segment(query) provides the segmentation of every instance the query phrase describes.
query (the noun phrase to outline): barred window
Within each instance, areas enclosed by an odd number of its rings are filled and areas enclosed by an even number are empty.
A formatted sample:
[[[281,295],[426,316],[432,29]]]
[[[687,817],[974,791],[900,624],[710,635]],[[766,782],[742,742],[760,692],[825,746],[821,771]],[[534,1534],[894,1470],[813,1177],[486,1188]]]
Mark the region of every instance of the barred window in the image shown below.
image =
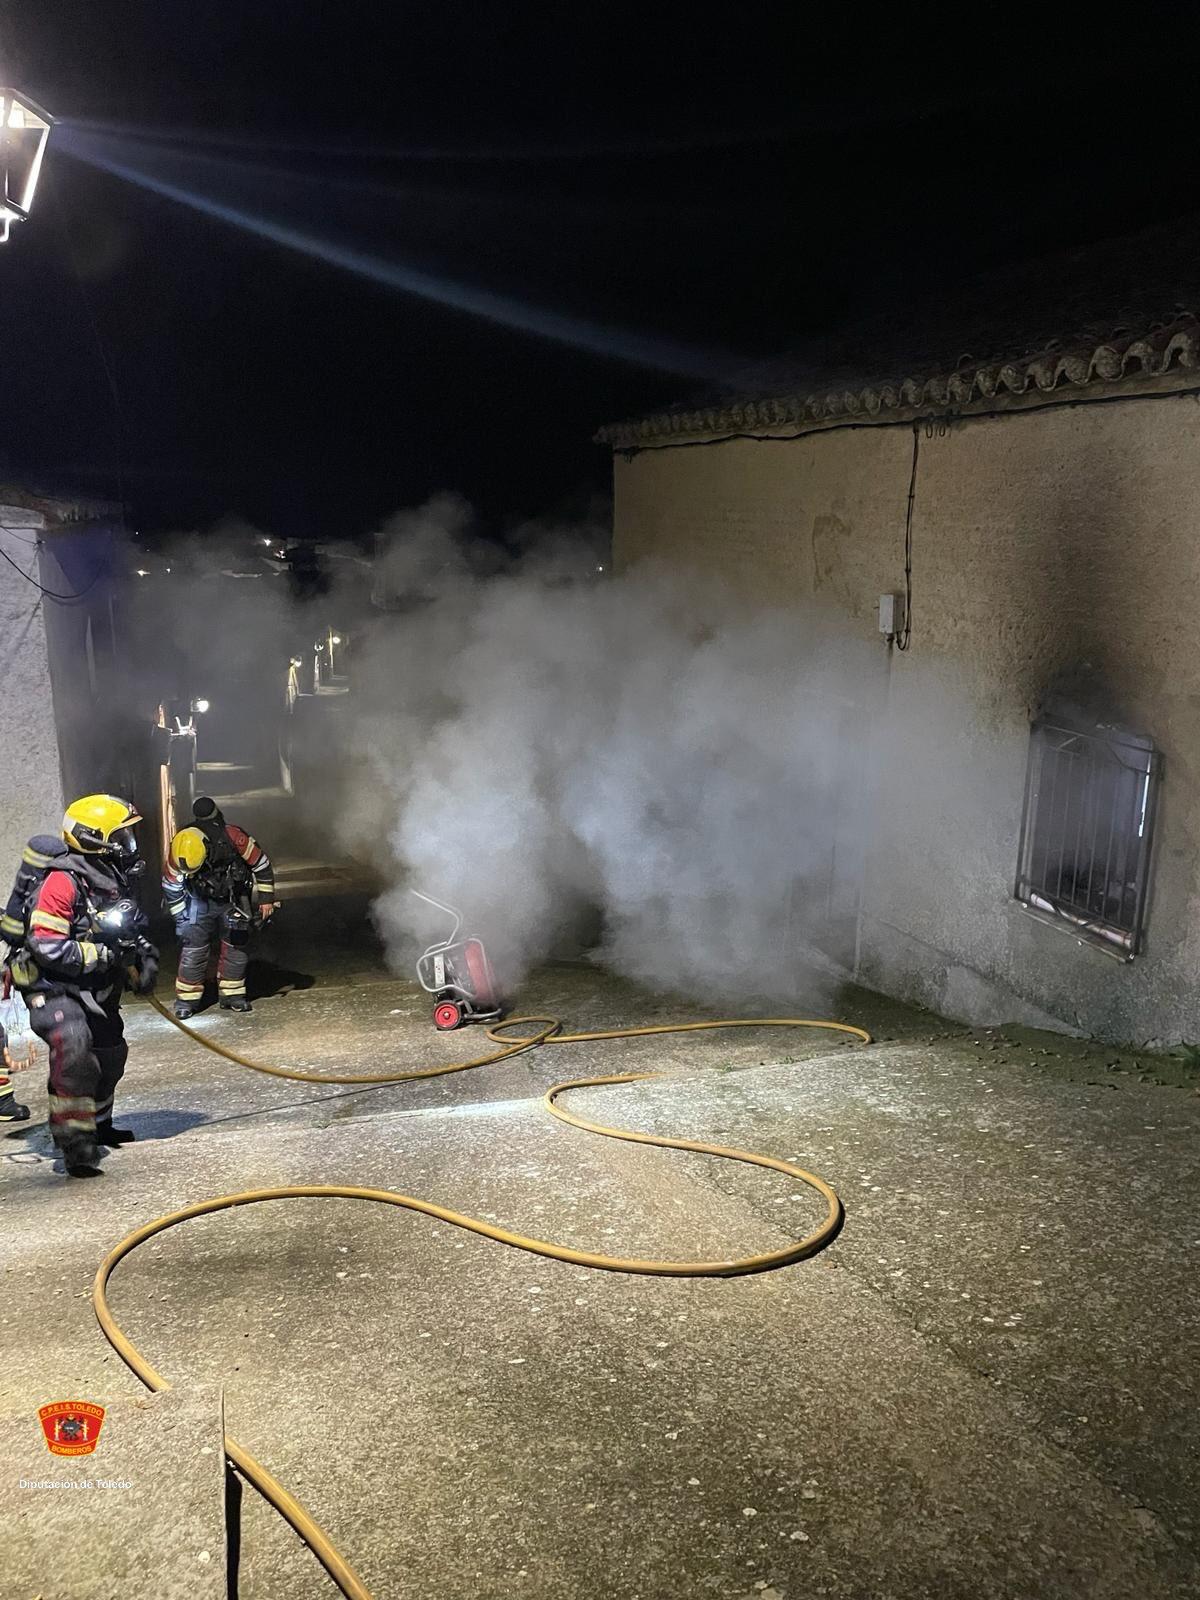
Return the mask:
[[[1026,906],[1077,930],[1081,935],[1128,959],[1138,953],[1145,914],[1156,794],[1162,760],[1150,740],[1108,728],[1084,729],[1050,717],[1032,725],[1015,896]]]

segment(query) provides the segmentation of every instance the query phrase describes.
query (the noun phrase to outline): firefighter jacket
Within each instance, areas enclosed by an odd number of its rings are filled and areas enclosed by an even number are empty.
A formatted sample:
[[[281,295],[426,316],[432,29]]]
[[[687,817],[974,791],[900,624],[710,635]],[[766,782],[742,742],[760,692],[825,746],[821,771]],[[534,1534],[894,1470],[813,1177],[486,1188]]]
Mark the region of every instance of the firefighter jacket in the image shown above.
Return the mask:
[[[273,869],[268,855],[252,836],[233,824],[198,823],[191,824],[203,832],[208,843],[208,855],[203,865],[195,872],[184,876],[168,863],[162,881],[163,894],[168,914],[176,919],[184,915],[190,894],[220,904],[260,904],[274,901],[275,890]]]
[[[102,862],[72,851],[62,858],[62,866],[46,873],[34,900],[23,950],[13,964],[14,975],[22,988],[86,990],[103,997],[118,983],[117,958],[98,921],[99,914],[121,900],[126,888],[116,873]]]

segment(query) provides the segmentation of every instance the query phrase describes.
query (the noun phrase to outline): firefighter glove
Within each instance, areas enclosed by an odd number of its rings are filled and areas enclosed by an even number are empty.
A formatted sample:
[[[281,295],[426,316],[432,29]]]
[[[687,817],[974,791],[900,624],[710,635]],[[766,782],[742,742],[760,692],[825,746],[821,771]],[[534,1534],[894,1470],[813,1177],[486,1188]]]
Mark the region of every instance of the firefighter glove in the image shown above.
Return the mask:
[[[130,987],[137,995],[146,995],[152,992],[156,984],[159,964],[159,957],[157,949],[147,941],[139,939],[136,963],[129,968]]]

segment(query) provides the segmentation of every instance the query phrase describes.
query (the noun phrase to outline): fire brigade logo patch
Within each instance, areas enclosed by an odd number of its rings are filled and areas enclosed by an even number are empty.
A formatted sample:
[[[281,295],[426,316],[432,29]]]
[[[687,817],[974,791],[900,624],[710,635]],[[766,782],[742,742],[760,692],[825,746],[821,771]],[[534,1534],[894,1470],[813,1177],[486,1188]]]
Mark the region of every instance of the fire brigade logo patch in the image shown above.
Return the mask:
[[[76,1456],[90,1454],[95,1450],[105,1414],[105,1408],[88,1402],[74,1401],[60,1401],[40,1407],[38,1416],[46,1443],[52,1453],[65,1456]]]

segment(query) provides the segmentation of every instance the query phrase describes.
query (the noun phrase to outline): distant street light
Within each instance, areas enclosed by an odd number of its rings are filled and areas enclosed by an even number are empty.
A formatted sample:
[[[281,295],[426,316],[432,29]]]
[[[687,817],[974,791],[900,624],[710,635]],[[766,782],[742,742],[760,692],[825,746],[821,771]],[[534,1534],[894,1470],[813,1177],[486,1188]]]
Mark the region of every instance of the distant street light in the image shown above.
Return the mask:
[[[0,200],[0,242],[7,240],[12,222],[27,219],[34,200],[43,158],[53,118],[25,96],[14,89],[0,88],[0,162],[3,190]]]

